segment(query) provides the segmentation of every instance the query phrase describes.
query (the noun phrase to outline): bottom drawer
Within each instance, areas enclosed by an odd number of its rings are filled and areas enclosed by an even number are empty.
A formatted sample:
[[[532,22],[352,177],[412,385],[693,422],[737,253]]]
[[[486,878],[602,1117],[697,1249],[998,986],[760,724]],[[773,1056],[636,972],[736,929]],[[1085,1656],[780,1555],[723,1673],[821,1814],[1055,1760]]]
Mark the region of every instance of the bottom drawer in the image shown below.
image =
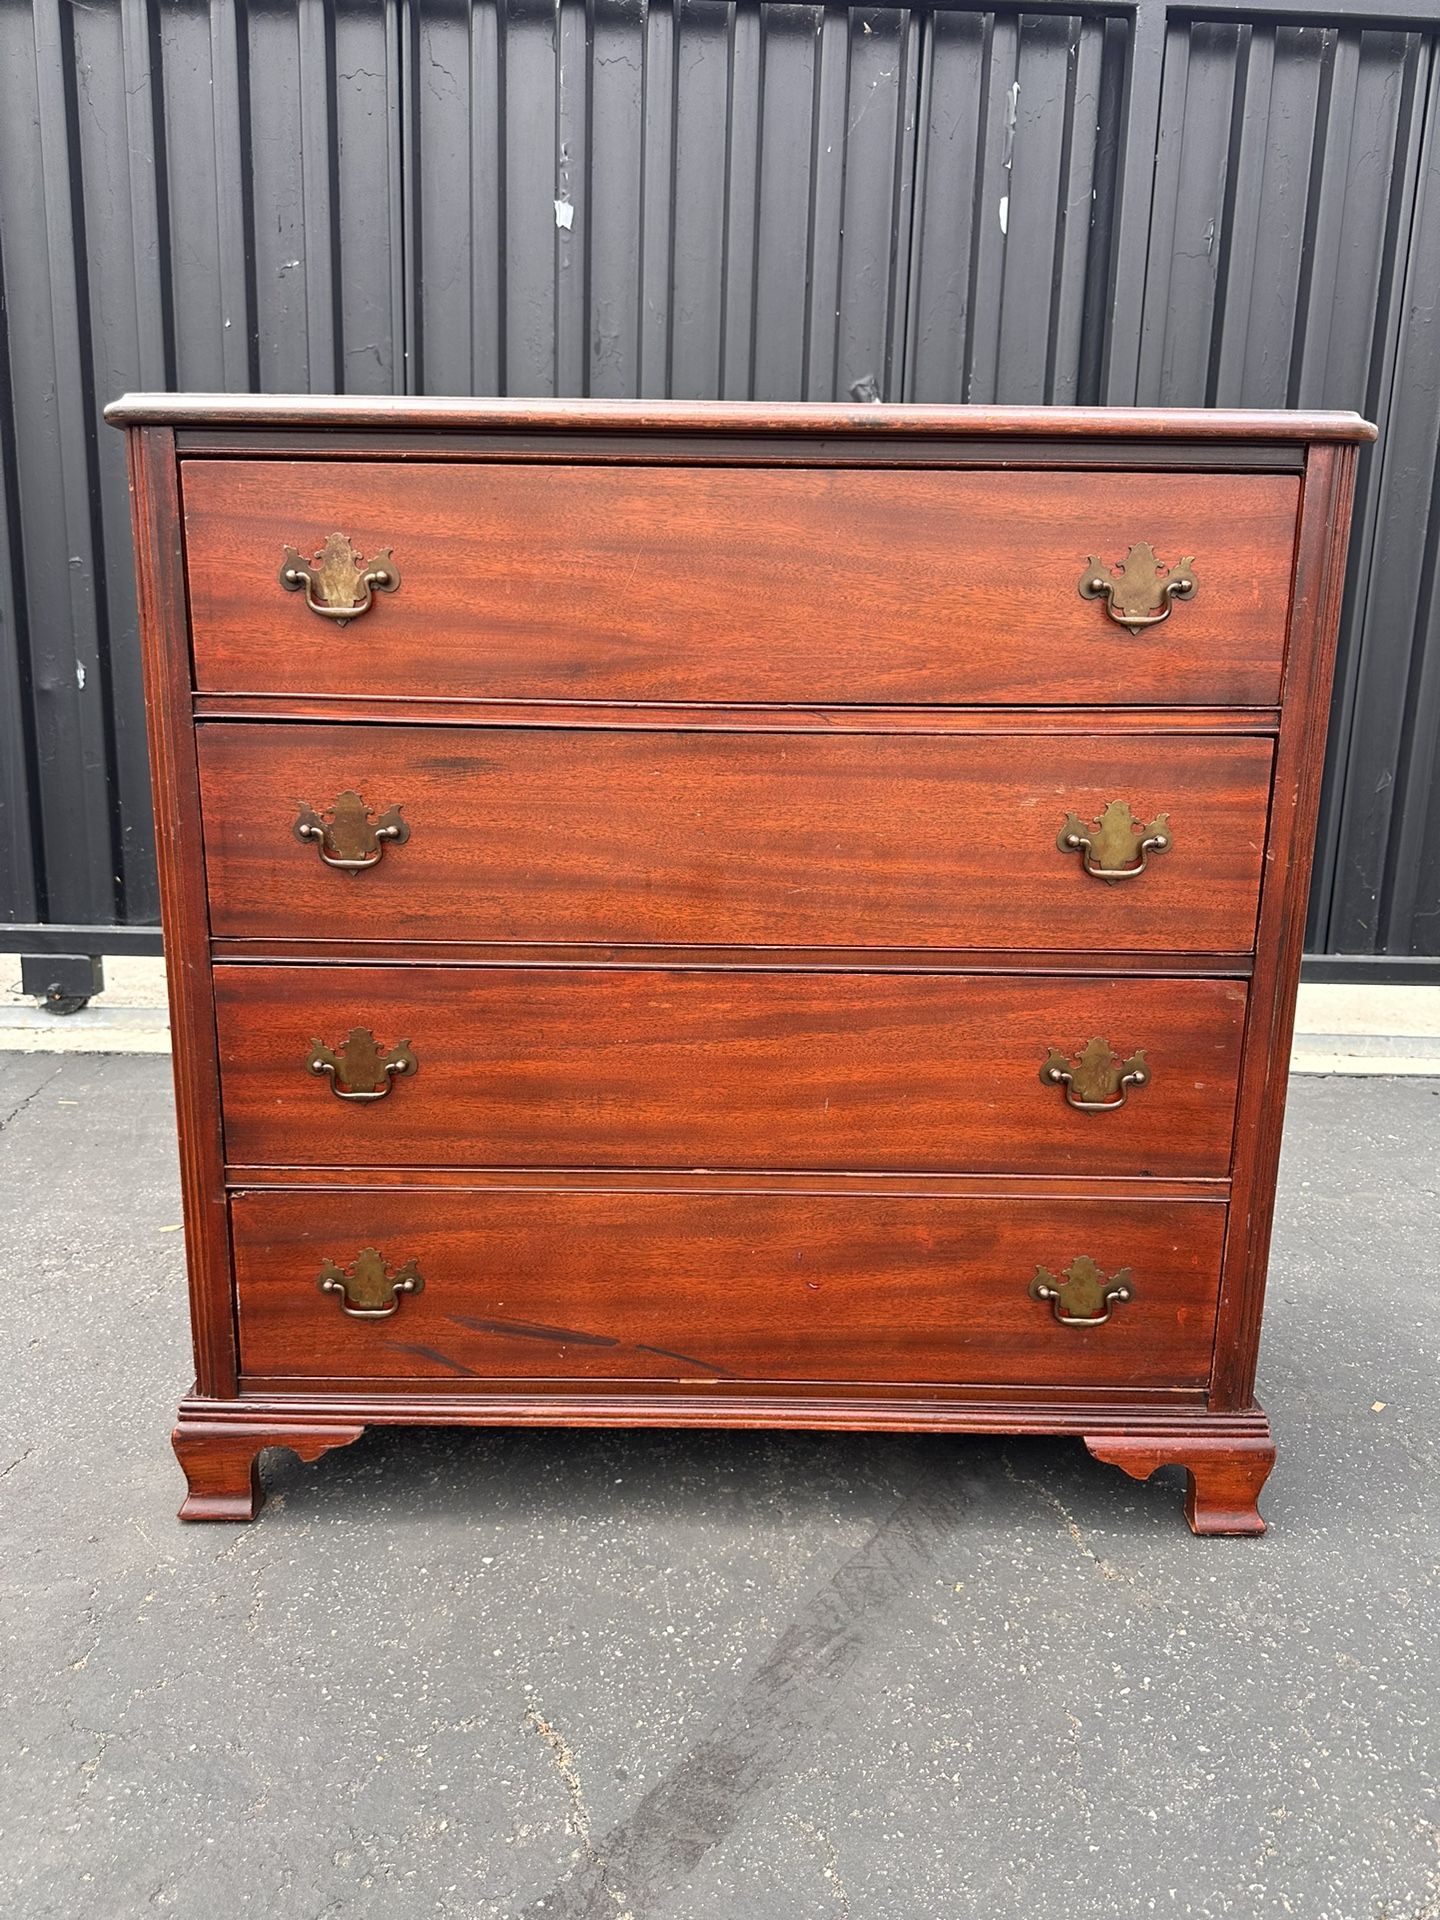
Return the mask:
[[[479,1380],[742,1381],[1039,1385],[1057,1387],[1200,1387],[1210,1371],[1225,1209],[1220,1202],[983,1198],[960,1194],[543,1189],[240,1191],[232,1202],[242,1372],[250,1379]],[[1036,1281],[1060,1288],[1057,1298],[1036,1297]]]

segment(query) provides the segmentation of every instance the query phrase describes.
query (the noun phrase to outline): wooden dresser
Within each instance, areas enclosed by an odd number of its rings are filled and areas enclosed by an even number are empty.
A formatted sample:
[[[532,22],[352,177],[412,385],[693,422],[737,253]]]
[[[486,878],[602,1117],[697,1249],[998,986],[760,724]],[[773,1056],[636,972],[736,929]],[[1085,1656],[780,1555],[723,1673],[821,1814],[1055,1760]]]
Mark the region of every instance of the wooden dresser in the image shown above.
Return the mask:
[[[1071,1435],[1136,1478],[1181,1463],[1197,1532],[1252,1533],[1275,1448],[1253,1389],[1292,1019],[1357,446],[1373,432],[1356,415],[133,395],[109,409],[129,435],[172,1009],[196,1377],[174,1433],[192,1519],[251,1518],[266,1445],[314,1457],[378,1424],[776,1426]]]

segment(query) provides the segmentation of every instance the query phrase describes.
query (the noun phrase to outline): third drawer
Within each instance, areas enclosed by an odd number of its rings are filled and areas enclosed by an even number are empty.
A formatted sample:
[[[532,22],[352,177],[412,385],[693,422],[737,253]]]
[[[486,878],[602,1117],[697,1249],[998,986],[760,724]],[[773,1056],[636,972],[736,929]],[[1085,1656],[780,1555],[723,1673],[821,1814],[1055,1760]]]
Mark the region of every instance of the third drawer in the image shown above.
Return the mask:
[[[238,1166],[632,1167],[963,1172],[1209,1178],[1227,1175],[1247,991],[1240,980],[578,967],[283,966],[219,965],[215,974],[227,1160]]]

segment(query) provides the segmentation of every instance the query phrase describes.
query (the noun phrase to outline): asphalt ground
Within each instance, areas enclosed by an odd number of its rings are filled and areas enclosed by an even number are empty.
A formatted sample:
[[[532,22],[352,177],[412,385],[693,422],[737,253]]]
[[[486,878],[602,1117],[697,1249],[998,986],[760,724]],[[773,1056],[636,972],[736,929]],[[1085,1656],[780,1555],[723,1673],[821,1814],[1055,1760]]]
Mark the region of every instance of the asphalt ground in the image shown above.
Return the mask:
[[[1,1715],[0,1908],[21,1920],[130,1920],[130,1916],[489,1920],[1011,1920],[1298,1915],[1305,1920],[1436,1920],[1440,1913],[1437,1548],[1440,1321],[1440,1080],[1308,1078],[1293,1083],[1260,1383],[1281,1446],[1262,1541],[1193,1540],[1173,1470],[1139,1486],[1067,1441],[842,1436],[378,1431],[312,1465],[267,1454],[268,1506],[251,1527],[181,1527],[168,1425],[190,1378],[168,1061],[155,1056],[0,1055],[0,1262],[6,1311],[0,1571],[8,1703]]]

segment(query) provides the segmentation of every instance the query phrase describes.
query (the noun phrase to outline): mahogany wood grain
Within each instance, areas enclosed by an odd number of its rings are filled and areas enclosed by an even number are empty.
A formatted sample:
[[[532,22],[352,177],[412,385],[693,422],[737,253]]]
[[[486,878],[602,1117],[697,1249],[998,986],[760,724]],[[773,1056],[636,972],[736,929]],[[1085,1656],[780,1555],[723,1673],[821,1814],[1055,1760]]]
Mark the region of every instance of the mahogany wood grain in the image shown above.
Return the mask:
[[[201,1419],[218,1425],[298,1422],[375,1426],[452,1424],[474,1426],[555,1424],[558,1413],[580,1426],[725,1428],[786,1427],[819,1431],[869,1428],[915,1432],[1127,1436],[1138,1441],[1168,1442],[1198,1433],[1250,1442],[1270,1435],[1268,1418],[1258,1405],[1230,1414],[1210,1410],[1193,1388],[1070,1387],[1022,1389],[969,1385],[960,1393],[895,1382],[878,1391],[873,1386],[799,1383],[778,1392],[768,1384],[737,1381],[658,1381],[619,1390],[607,1381],[526,1381],[517,1385],[412,1380],[396,1387],[349,1380],[328,1385],[293,1381],[265,1384],[248,1375],[237,1398],[221,1401],[186,1398],[180,1404],[181,1423]]]
[[[460,968],[510,967],[520,963],[564,969],[730,970],[824,973],[847,972],[898,972],[980,974],[1000,971],[1033,974],[1249,978],[1254,966],[1254,953],[1121,953],[1098,948],[1076,953],[996,948],[979,951],[882,947],[631,946],[346,939],[312,944],[303,940],[227,938],[212,938],[211,953],[216,962],[291,964],[338,969],[353,965],[424,966],[444,964]]]
[[[304,1379],[537,1378],[823,1381],[1195,1386],[1208,1376],[1224,1215],[1211,1204],[1174,1202],[921,1200],[554,1190],[504,1194],[240,1192],[231,1199],[243,1373]],[[346,1267],[363,1247],[376,1247],[393,1267],[414,1259],[425,1284],[389,1320],[354,1320],[316,1282],[324,1259]],[[1134,1291],[1102,1326],[1066,1327],[1026,1291],[1039,1264],[1056,1271],[1085,1253],[1108,1274],[1129,1267]]]
[[[386,430],[353,426],[341,430],[294,424],[262,428],[203,425],[176,430],[176,447],[182,459],[205,458],[449,463],[675,465],[720,464],[732,467],[823,467],[995,469],[996,439],[953,432],[880,436],[733,429],[696,431],[661,424],[644,432],[526,427],[442,428],[412,426]],[[1027,434],[1002,449],[1008,467],[1074,471],[1303,472],[1306,448],[1295,440],[1104,437],[1081,442],[1072,436]]]
[[[1001,707],[793,706],[541,701],[432,699],[387,691],[362,694],[199,693],[192,707],[197,720],[387,722],[416,727],[472,725],[585,730],[811,733],[815,731],[923,735],[1046,733],[1094,738],[1112,734],[1215,733],[1275,735],[1281,718],[1278,707]]]
[[[1264,706],[1276,702],[1289,598],[1299,484],[1292,475],[898,471],[610,466],[448,466],[198,460],[181,468],[196,681],[202,691],[364,694],[389,687],[431,696],[638,701],[1174,705]],[[365,556],[392,548],[402,582],[342,633],[277,579],[287,546],[309,554],[338,530]],[[1161,624],[1133,633],[1076,590],[1090,555],[1119,564],[1135,542],[1148,542],[1167,565],[1193,555],[1200,590]]]
[[[1214,1177],[1227,1174],[1246,991],[1240,982],[686,972],[219,967],[215,977],[227,1158],[258,1165],[419,1165],[873,1169]],[[1105,1037],[1123,1059],[1142,1047],[1153,1078],[1111,1113],[1077,1112],[1038,1072],[1053,1047],[1073,1057],[1093,1036]],[[409,1040],[419,1064],[373,1104],[342,1100],[307,1068],[314,1038],[338,1046],[354,1027],[367,1027],[385,1046]]]
[[[963,1398],[905,1386],[773,1390],[740,1382],[646,1384],[618,1392],[608,1383],[534,1382],[456,1395],[437,1383],[410,1381],[403,1391],[368,1392],[341,1382],[320,1395],[297,1392],[283,1380],[259,1388],[251,1380],[239,1399],[182,1401],[174,1444],[191,1486],[182,1519],[252,1519],[264,1496],[255,1463],[260,1448],[289,1445],[305,1459],[356,1440],[367,1425],[439,1425],[477,1428],[548,1425],[618,1428],[849,1430],[968,1434],[1076,1434],[1095,1456],[1144,1479],[1160,1464],[1190,1464],[1187,1517],[1197,1533],[1252,1533],[1264,1530],[1254,1503],[1274,1452],[1268,1421],[1259,1407],[1228,1415],[1198,1409],[1188,1390],[1068,1389],[1064,1398],[1037,1388],[1023,1400],[1013,1390],[969,1388]]]
[[[1199,1535],[1261,1535],[1267,1529],[1258,1509],[1258,1497],[1274,1465],[1276,1449],[1267,1429],[1245,1436],[1203,1430],[1163,1437],[1124,1434],[1086,1435],[1087,1448],[1096,1459],[1119,1467],[1133,1478],[1144,1481],[1163,1465],[1182,1465],[1187,1472],[1186,1517],[1193,1532]]]
[[[315,1166],[232,1166],[228,1169],[231,1187],[248,1190],[323,1187],[327,1193],[362,1193],[388,1189],[508,1192],[540,1188],[658,1192],[711,1192],[903,1196],[1017,1199],[1093,1197],[1096,1181],[1094,1174],[955,1173],[748,1169],[440,1167],[419,1165],[399,1167],[327,1167],[318,1175]],[[1103,1186],[1110,1199],[1199,1201],[1220,1206],[1228,1198],[1229,1182],[1223,1179],[1164,1180],[1153,1176],[1105,1176]]]
[[[649,433],[684,431],[718,443],[733,432],[853,436],[863,441],[930,435],[994,437],[996,460],[1009,457],[1008,442],[1067,437],[1100,441],[1132,437],[1248,443],[1376,439],[1377,428],[1352,410],[1035,406],[658,399],[549,399],[528,397],[191,393],[129,391],[106,406],[105,417],[112,425],[223,425],[259,430],[280,424],[387,432],[403,427],[622,434],[641,440]]]
[[[1253,1532],[1274,1442],[1252,1394],[1291,1026],[1357,444],[1375,431],[1352,414],[139,394],[109,410],[129,435],[198,1380],[175,1432],[192,1518],[249,1518],[264,1445],[314,1456],[376,1424],[778,1427],[1071,1434],[1136,1477],[1183,1465],[1196,1531]],[[335,532],[396,551],[403,588],[339,631],[279,587],[279,551]],[[1137,637],[1075,592],[1082,563],[1141,541],[1196,560],[1201,592]],[[422,1071],[363,1115],[342,1107],[285,1052],[403,1017]],[[1148,1052],[1157,1077],[1118,1114],[1073,1115],[1017,1049],[1080,1045],[1093,1032]],[[1170,819],[1175,845],[1140,878],[1107,888],[1053,846],[1062,819],[1119,801]],[[404,808],[413,836],[358,878],[329,871],[290,833],[301,804],[324,809],[346,788]],[[366,1244],[421,1263],[427,1285],[383,1322],[353,1321],[314,1285],[324,1256],[347,1265]],[[1027,1284],[1083,1252],[1135,1282],[1104,1327],[1062,1328]],[[221,1161],[220,1037],[232,1162]]]
[[[149,749],[156,804],[156,835],[178,1128],[181,1194],[196,1376],[200,1391],[220,1395],[234,1393],[237,1365],[221,1137],[217,1058],[212,1002],[195,733],[189,714],[190,682],[178,493],[172,434],[163,428],[145,428],[129,436],[128,454]]]
[[[259,1453],[270,1446],[287,1448],[309,1463],[334,1448],[360,1439],[364,1427],[352,1423],[290,1419],[274,1422],[217,1421],[208,1415],[206,1403],[191,1403],[182,1413],[172,1435],[172,1445],[187,1481],[187,1493],[177,1516],[184,1521],[250,1521],[263,1505],[264,1493],[258,1469]]]
[[[1345,551],[1354,493],[1357,453],[1354,447],[1317,446],[1310,450],[1304,487],[1293,618],[1286,658],[1285,714],[1278,746],[1255,977],[1248,1019],[1238,1113],[1236,1203],[1227,1244],[1217,1340],[1214,1404],[1226,1410],[1246,1406],[1253,1396],[1284,1118],[1292,1038],[1345,574]]]
[[[198,729],[212,930],[223,937],[461,939],[542,942],[798,945],[1216,952],[1252,946],[1273,749],[1258,738],[947,739],[811,734],[776,740],[747,736],[291,725],[267,727],[210,723]],[[375,809],[401,804],[411,838],[360,875],[331,870],[291,832],[300,805],[324,808],[350,788]],[[1116,884],[1097,881],[1055,843],[1069,810],[1089,820],[1119,797],[1145,822],[1165,811],[1175,844],[1141,875]]]

